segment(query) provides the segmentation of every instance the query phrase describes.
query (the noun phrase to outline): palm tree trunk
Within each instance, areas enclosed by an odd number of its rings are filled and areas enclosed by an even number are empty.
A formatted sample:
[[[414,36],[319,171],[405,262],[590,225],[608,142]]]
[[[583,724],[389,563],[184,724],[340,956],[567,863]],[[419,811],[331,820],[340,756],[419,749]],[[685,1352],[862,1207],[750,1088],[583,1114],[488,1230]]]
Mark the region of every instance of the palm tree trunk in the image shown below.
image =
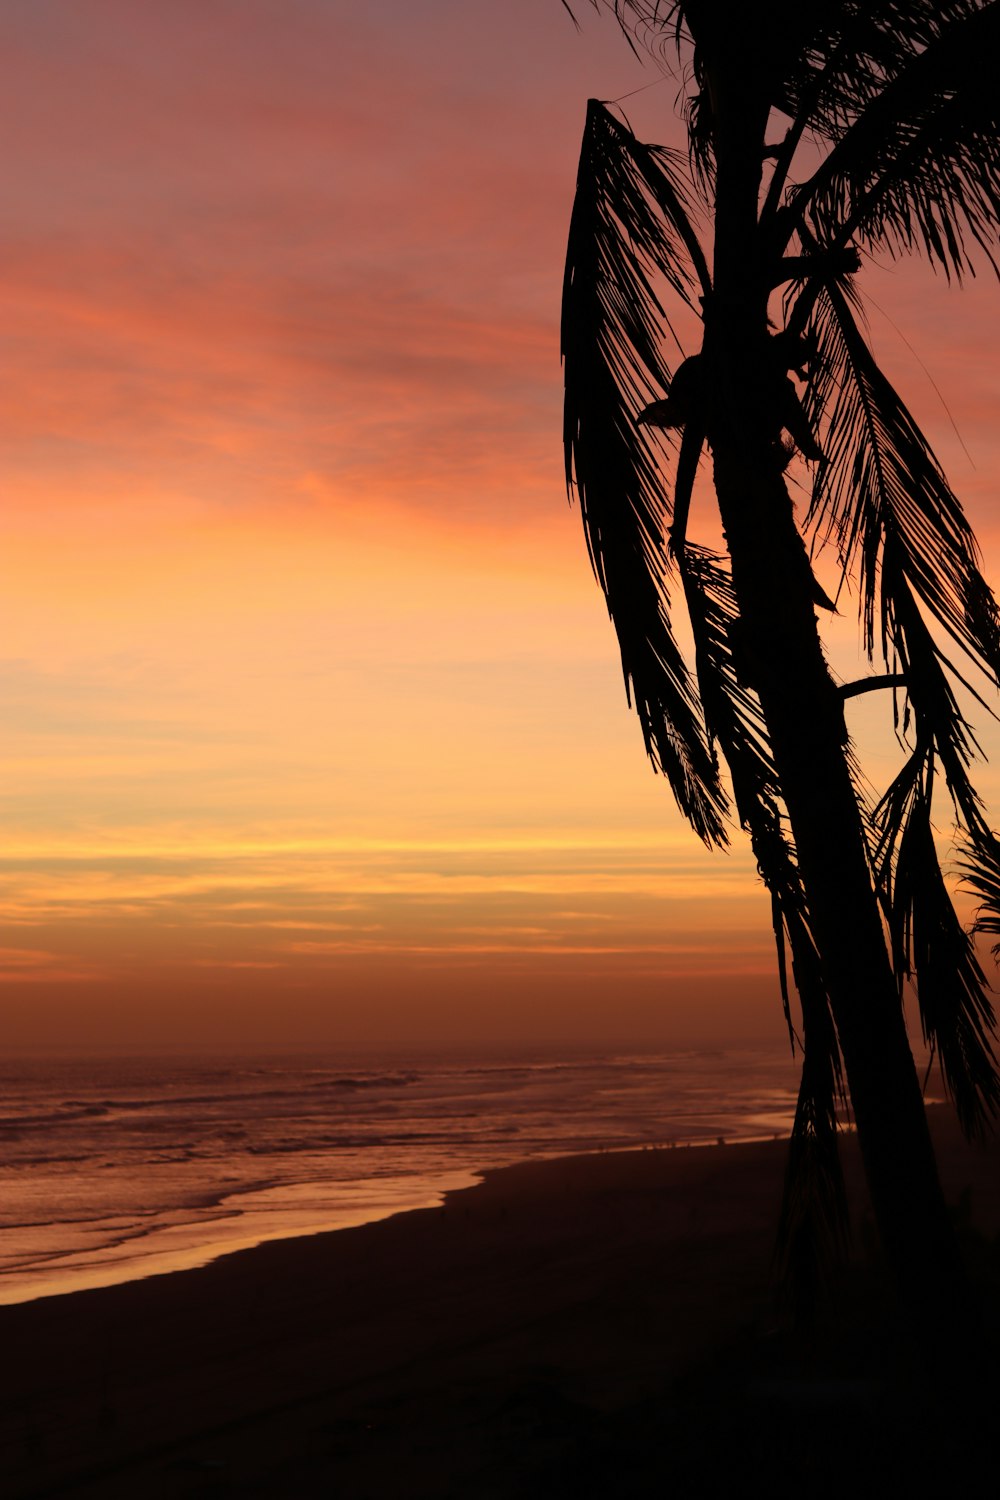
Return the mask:
[[[720,435],[715,451],[715,474],[741,612],[742,642],[765,715],[807,895],[811,921],[842,1049],[848,1085],[880,1237],[898,1282],[914,1295],[926,1294],[929,1275],[952,1280],[957,1274],[956,1246],[938,1180],[920,1086],[888,957],[845,749],[846,734],[842,705],[827,668],[818,637],[808,564],[782,482],[748,481],[745,445],[728,446]]]
[[[706,314],[705,357],[709,389],[708,431],[714,458],[715,483],[740,610],[741,650],[764,711],[808,899],[812,927],[839,1036],[861,1151],[882,1246],[906,1305],[925,1307],[929,1287],[936,1287],[956,1308],[963,1295],[957,1247],[939,1182],[922,1096],[885,941],[847,756],[843,706],[824,659],[817,628],[811,571],[772,442],[781,424],[766,377],[767,291],[760,264],[757,210],[766,119],[749,120],[737,79],[729,78],[714,93],[732,112],[717,119],[715,294]],[[941,1307],[943,1324],[954,1309]]]

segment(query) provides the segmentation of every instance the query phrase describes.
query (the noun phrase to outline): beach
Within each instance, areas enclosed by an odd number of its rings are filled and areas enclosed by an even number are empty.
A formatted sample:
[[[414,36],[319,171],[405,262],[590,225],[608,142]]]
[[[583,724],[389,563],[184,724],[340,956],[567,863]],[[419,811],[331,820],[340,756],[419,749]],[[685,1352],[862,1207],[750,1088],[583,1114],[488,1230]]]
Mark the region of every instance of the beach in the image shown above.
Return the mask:
[[[468,1497],[724,1493],[738,1475],[746,1493],[822,1493],[886,1430],[898,1474],[908,1467],[899,1404],[889,1401],[878,1341],[886,1334],[886,1290],[868,1262],[846,1274],[838,1335],[805,1346],[784,1328],[772,1294],[771,1269],[786,1142],[589,1154],[498,1169],[434,1207],[353,1229],[262,1245],[193,1270],[1,1308],[0,1440],[6,1496],[159,1497],[273,1496]],[[1000,1217],[997,1145],[975,1150],[961,1142],[946,1110],[932,1116],[943,1174],[992,1317]],[[870,1234],[855,1142],[847,1138],[844,1153],[855,1228],[855,1255],[864,1261]],[[842,1437],[824,1457],[824,1439],[835,1427]],[[918,1474],[927,1480],[933,1460],[924,1457]]]

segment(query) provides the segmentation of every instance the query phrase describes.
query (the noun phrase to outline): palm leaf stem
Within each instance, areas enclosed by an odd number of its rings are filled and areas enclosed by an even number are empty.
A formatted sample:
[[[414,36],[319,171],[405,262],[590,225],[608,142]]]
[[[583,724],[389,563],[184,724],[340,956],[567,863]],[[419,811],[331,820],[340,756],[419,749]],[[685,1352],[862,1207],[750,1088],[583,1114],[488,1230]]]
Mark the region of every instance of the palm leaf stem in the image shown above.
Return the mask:
[[[672,519],[668,534],[668,545],[671,555],[681,560],[684,555],[690,506],[697,469],[705,439],[703,423],[692,418],[685,425],[676,467]]]
[[[848,683],[842,684],[839,689],[841,696],[846,700],[875,690],[907,688],[907,680],[904,674],[897,673],[886,673],[867,677]]]

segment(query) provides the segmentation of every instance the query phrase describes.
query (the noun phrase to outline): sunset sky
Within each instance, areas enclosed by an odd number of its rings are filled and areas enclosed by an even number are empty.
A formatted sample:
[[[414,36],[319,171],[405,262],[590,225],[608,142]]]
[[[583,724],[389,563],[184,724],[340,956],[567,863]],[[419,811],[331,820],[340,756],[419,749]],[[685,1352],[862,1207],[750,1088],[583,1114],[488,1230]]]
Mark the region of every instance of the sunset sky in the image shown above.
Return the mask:
[[[2,8],[4,195],[0,597],[3,706],[1,1029],[9,1047],[300,1046],[360,1041],[782,1039],[767,903],[739,835],[729,856],[706,852],[649,768],[625,699],[615,642],[562,481],[558,315],[563,252],[587,96],[615,99],[659,76],[589,12],[577,33],[557,0],[144,0],[14,0]],[[871,271],[874,344],[932,439],[981,536],[988,578],[1000,579],[998,289],[991,273],[959,293],[917,266]],[[670,79],[624,102],[637,134],[680,145]],[[888,779],[898,751],[875,723],[885,706],[866,698],[851,711],[876,785]],[[852,676],[858,628],[850,601],[829,635],[834,666]],[[979,782],[1000,819],[1000,779],[988,768]],[[1000,755],[1000,733],[979,714],[984,746]]]

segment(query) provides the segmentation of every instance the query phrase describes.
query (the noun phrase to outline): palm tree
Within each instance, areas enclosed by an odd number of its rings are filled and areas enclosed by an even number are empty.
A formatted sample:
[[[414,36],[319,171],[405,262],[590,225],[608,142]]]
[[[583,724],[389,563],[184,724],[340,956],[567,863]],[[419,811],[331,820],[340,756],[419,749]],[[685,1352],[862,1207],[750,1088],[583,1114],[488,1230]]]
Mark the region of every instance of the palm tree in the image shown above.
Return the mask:
[[[706,845],[725,846],[732,805],[770,895],[785,1016],[803,1062],[783,1218],[783,1245],[794,1262],[833,1237],[843,1204],[837,1154],[837,1099],[849,1096],[883,1250],[907,1302],[962,1283],[904,1016],[903,997],[915,992],[920,1022],[967,1134],[983,1132],[1000,1109],[989,987],[943,877],[933,831],[935,813],[956,823],[969,882],[984,902],[980,925],[1000,932],[1000,853],[969,775],[978,747],[955,690],[978,673],[978,692],[1000,683],[1000,622],[968,522],[928,442],[871,353],[858,277],[863,258],[919,253],[959,283],[992,249],[1000,206],[1000,102],[993,61],[1000,53],[1000,0],[771,0],[764,6],[733,6],[726,0],[606,0],[634,44],[675,52],[687,85],[688,152],[643,144],[605,103],[589,103],[569,239],[563,308],[567,480],[579,501],[592,563],[618,634],[626,683],[652,760]],[[812,574],[809,548],[834,547],[848,589],[856,588],[872,676],[839,687],[827,667],[816,613],[827,601]],[[868,799],[845,723],[845,699],[866,690],[882,690],[904,754],[900,771],[879,799]],[[708,452],[726,552],[699,545],[688,528],[693,479]],[[672,370],[665,346],[672,297],[700,319],[701,350]],[[694,639],[693,671],[677,647],[670,621],[670,592],[682,593]],[[797,517],[787,485],[794,448],[811,497]]]

